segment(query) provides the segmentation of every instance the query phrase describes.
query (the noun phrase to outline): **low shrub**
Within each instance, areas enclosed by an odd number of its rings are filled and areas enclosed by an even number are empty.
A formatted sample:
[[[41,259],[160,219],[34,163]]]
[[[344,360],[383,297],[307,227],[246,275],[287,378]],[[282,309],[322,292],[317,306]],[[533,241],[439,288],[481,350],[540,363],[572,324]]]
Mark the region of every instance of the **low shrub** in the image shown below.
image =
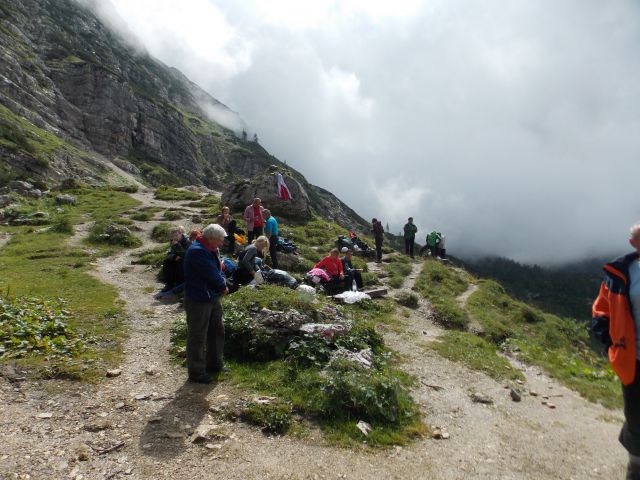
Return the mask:
[[[249,423],[259,426],[265,433],[276,434],[282,434],[288,431],[292,423],[292,409],[290,405],[282,401],[272,401],[265,403],[258,403],[252,402],[247,405],[242,412],[241,419]]]
[[[55,355],[74,355],[85,350],[85,344],[69,325],[71,315],[62,301],[54,301],[32,297],[24,297],[12,299],[0,298],[0,358],[21,358],[37,352]]]
[[[168,223],[163,222],[154,226],[151,232],[150,237],[155,241],[159,243],[169,242],[169,238],[170,230],[175,227]]]
[[[453,300],[445,298],[439,298],[438,297],[430,299],[434,309],[435,321],[446,328],[453,329],[463,330],[467,328],[469,321],[468,313],[462,308],[457,305]]]
[[[90,243],[103,244],[133,248],[138,247],[142,244],[141,240],[134,236],[128,228],[112,223],[110,224],[96,223],[91,229],[89,233],[88,239]]]
[[[419,304],[419,300],[418,296],[412,293],[405,292],[401,292],[396,298],[396,302],[401,305],[409,308],[414,309],[418,308]]]
[[[55,218],[51,225],[50,230],[52,232],[66,234],[70,235],[74,233],[74,229],[73,224],[71,220],[68,216],[62,216]]]
[[[111,187],[113,190],[128,193],[137,193],[139,189],[137,185],[133,184],[127,184],[129,185],[117,186]]]
[[[163,219],[171,221],[180,219],[184,217],[184,213],[180,211],[174,210],[168,210],[163,213]]]
[[[322,414],[327,418],[333,419],[346,417],[351,419],[388,424],[400,424],[415,415],[415,406],[406,390],[401,385],[398,379],[389,375],[382,371],[370,370],[359,367],[350,362],[342,361],[335,361],[329,367],[326,383],[323,388],[326,395],[322,408]]]

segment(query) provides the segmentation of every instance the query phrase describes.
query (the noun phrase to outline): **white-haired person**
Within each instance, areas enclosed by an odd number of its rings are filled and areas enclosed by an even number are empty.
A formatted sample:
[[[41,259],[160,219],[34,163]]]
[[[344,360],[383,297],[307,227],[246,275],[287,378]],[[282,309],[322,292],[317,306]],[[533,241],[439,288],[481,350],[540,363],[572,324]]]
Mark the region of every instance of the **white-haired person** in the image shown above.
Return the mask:
[[[630,228],[629,242],[634,251],[616,259],[604,266],[605,277],[596,300],[593,305],[592,332],[605,345],[609,360],[622,385],[625,421],[618,438],[629,454],[626,479],[631,480],[640,480],[640,334],[640,261],[640,223]]]
[[[239,255],[238,260],[238,266],[234,274],[234,283],[237,285],[245,285],[251,282],[255,277],[257,272],[260,268],[261,260],[260,256],[269,249],[270,244],[269,239],[265,236],[259,236],[253,243],[244,248],[244,249]]]
[[[185,294],[185,307],[187,319],[187,368],[190,382],[210,383],[223,368],[224,330],[221,297],[228,292],[218,250],[226,237],[226,232],[220,225],[211,224],[203,229],[202,235],[198,236],[187,251],[184,260]]]

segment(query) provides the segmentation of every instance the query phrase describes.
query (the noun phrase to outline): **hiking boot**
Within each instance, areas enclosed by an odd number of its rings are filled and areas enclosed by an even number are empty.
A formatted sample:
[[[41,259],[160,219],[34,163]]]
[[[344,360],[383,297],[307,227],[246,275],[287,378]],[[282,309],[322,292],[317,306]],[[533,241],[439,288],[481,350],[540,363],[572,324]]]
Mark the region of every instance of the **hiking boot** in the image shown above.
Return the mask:
[[[214,375],[207,373],[206,374],[195,376],[189,376],[189,381],[193,383],[209,384],[210,383],[214,380]]]

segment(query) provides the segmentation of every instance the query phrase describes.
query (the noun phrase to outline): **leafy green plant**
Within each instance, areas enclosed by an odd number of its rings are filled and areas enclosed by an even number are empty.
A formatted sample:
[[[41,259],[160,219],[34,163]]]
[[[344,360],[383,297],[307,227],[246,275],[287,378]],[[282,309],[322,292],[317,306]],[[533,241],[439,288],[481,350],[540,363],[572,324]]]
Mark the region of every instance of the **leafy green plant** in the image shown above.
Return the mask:
[[[84,351],[86,347],[81,337],[76,334],[69,324],[71,314],[61,300],[54,301],[32,297],[21,297],[13,299],[0,297],[0,358],[21,358],[38,352],[46,354],[61,355],[74,355]]]

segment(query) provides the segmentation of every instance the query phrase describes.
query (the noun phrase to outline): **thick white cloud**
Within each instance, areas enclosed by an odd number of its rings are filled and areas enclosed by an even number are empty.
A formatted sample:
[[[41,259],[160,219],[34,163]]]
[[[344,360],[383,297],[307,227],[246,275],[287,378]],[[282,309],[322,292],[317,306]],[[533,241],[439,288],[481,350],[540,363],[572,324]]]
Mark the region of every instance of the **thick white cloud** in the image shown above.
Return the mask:
[[[112,0],[117,10],[154,56],[179,69],[219,99],[240,113],[267,149],[301,171],[313,182],[329,189],[367,218],[378,216],[397,232],[408,216],[414,217],[421,236],[434,227],[446,233],[451,253],[496,253],[527,261],[559,261],[597,252],[625,249],[626,226],[640,219],[640,199],[635,190],[640,174],[640,56],[636,53],[640,38],[640,7],[634,2],[602,2],[598,0],[569,0],[561,2],[522,1],[518,2],[458,0],[385,2],[358,0],[299,2],[284,0],[233,2],[229,0]]]

